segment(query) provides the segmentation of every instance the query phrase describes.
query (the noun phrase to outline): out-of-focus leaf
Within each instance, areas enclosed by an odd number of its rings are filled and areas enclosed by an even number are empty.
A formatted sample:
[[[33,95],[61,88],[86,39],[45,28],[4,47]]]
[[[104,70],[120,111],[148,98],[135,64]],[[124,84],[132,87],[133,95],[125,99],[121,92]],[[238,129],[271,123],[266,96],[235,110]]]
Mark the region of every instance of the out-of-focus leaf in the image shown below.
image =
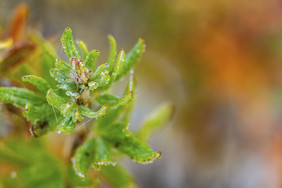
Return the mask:
[[[110,166],[103,166],[100,171],[102,175],[113,187],[120,188],[126,188],[135,187],[135,185],[133,177],[129,175],[129,173],[125,171],[122,167],[118,165],[114,166],[108,165]]]
[[[10,24],[10,28],[8,34],[8,35],[12,37],[14,42],[18,42],[23,40],[26,34],[26,23],[28,18],[29,10],[28,6],[24,4],[20,4],[15,11],[14,15],[12,17]]]
[[[122,69],[118,75],[117,74],[116,80],[118,80],[124,75],[132,69],[140,59],[145,50],[145,44],[143,40],[144,39],[139,39],[138,41],[131,51],[127,53],[125,60],[125,62],[122,68]]]
[[[156,109],[153,113],[151,113],[145,121],[143,125],[140,129],[136,134],[136,136],[139,140],[143,141],[147,141],[150,135],[155,129],[159,128],[167,123],[171,118],[174,110],[174,106],[171,104],[164,104]]]
[[[121,115],[125,108],[123,107],[125,106],[119,106],[118,108],[114,109],[112,109],[108,110],[108,111],[105,117],[102,118],[97,121],[96,130],[98,132],[102,131],[103,130],[112,125],[112,123],[116,121]]]
[[[156,159],[160,158],[160,152],[154,152],[147,144],[140,141],[136,138],[128,131],[127,126],[128,122],[119,122],[109,126],[103,130],[102,134],[104,138],[108,139],[116,148],[117,149],[122,152],[129,156],[131,159],[141,164],[144,164],[151,163]]]
[[[95,112],[88,108],[83,106],[79,106],[78,110],[80,114],[81,114],[87,117],[92,118],[99,119],[103,117],[104,117],[107,112],[108,108],[108,106],[106,103],[105,105],[101,107],[98,111]]]
[[[5,40],[0,40],[0,49],[6,49],[10,47],[13,43],[13,39],[11,38],[9,38]]]
[[[103,118],[98,120],[96,128],[98,131],[107,127],[114,123],[122,114],[125,111],[132,100],[133,98],[133,92],[135,91],[136,83],[133,77],[133,74],[130,75],[130,76],[128,85],[125,93],[123,97],[119,98],[115,103],[109,105],[109,109],[106,116]],[[124,114],[127,115],[128,117],[128,114]]]
[[[79,58],[77,59],[81,59],[78,51],[75,45],[74,39],[73,38],[72,31],[71,29],[67,27],[64,32],[61,38],[62,45],[64,49],[64,50],[67,55],[69,59],[69,60],[74,57]]]
[[[108,59],[107,64],[110,66],[106,69],[111,72],[112,70],[116,55],[117,51],[116,53],[116,42],[113,36],[111,35],[108,36],[110,46],[110,50]]]
[[[10,49],[1,62],[0,67],[0,72],[2,76],[6,74],[12,69],[13,69],[19,65],[24,63],[28,61],[32,56],[36,54],[36,52],[38,49],[35,44],[29,43],[19,43],[21,44],[14,45],[13,48]]]
[[[31,40],[39,46],[41,50],[41,52],[39,55],[39,61],[41,73],[40,75],[49,82],[49,84],[53,87],[57,86],[55,81],[51,76],[49,71],[53,68],[55,68],[56,56],[57,56],[56,51],[53,47],[48,41],[44,41],[38,34],[34,34],[30,36]]]
[[[22,79],[23,81],[28,82],[32,84],[37,87],[38,90],[45,96],[47,92],[51,87],[48,82],[44,79],[40,77],[33,75],[27,75],[29,76],[24,76]]]
[[[100,182],[98,178],[99,177],[88,176],[83,179],[77,175],[73,168],[71,167],[69,168],[68,169],[68,176],[69,180],[73,186],[77,187],[84,186],[89,186],[96,187]]]
[[[115,109],[119,107],[120,106],[127,105],[133,98],[133,92],[131,91],[129,91],[126,95],[119,99],[115,104],[110,107],[111,109]]]
[[[12,103],[21,107],[25,107],[26,104],[30,103],[36,105],[40,105],[44,103],[46,103],[46,101],[45,97],[30,91],[22,88],[10,87],[0,87],[0,101],[8,103]]]
[[[34,187],[38,188],[45,187],[43,188],[54,187],[66,187],[65,183],[62,170],[58,160],[50,154],[43,144],[41,143],[42,139],[36,138],[38,139],[30,139],[27,141],[21,139],[17,139],[9,141],[4,141],[0,146],[0,162],[4,162],[11,165],[17,164],[17,168],[13,176],[5,176],[0,178],[1,185],[5,187]],[[2,158],[2,152],[7,153],[14,154],[9,156],[12,158]],[[15,158],[14,159],[13,155],[18,157]]]
[[[119,98],[109,94],[106,94],[99,96],[96,98],[96,102],[97,102],[101,105],[107,104],[110,105],[118,103],[119,99]]]
[[[95,63],[100,54],[100,51],[96,50],[93,50],[89,53],[88,54],[85,61],[85,67],[90,70],[94,71],[95,69]]]
[[[93,163],[95,155],[95,139],[93,138],[89,138],[91,139],[86,140],[78,149],[76,152],[74,157],[72,158],[73,166],[76,172],[76,174],[83,178],[85,178],[87,173],[90,168],[92,163]]]

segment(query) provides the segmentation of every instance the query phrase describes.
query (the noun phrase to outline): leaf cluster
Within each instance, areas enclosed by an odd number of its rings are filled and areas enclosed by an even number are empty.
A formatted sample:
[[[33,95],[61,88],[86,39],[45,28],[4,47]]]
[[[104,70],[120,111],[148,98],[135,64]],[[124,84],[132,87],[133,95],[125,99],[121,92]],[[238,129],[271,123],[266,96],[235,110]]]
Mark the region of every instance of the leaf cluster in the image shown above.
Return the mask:
[[[135,45],[127,54],[122,49],[118,54],[115,39],[109,35],[110,53],[107,62],[97,66],[97,61],[101,51],[96,50],[88,51],[86,44],[82,41],[78,41],[79,51],[75,42],[70,28],[66,28],[62,36],[61,40],[63,48],[68,58],[67,62],[57,57],[53,49],[49,44],[42,41],[36,37],[32,39],[40,48],[40,55],[41,69],[40,73],[36,75],[32,74],[23,76],[22,81],[26,83],[29,88],[11,87],[0,87],[0,101],[11,104],[23,109],[22,115],[31,123],[30,133],[35,137],[39,137],[46,134],[51,131],[68,134],[75,132],[82,126],[87,126],[89,131],[84,142],[76,148],[72,159],[72,163],[74,171],[81,179],[86,179],[91,167],[96,171],[100,170],[100,174],[111,183],[115,186],[119,187],[132,182],[132,178],[120,167],[116,165],[116,157],[122,153],[128,156],[136,162],[143,164],[150,163],[160,157],[160,152],[153,151],[150,146],[146,143],[152,130],[161,126],[170,118],[173,109],[172,105],[167,104],[158,109],[152,116],[146,120],[143,127],[135,134],[129,131],[129,115],[132,108],[136,85],[133,71],[131,71],[140,59],[145,49],[145,45],[143,40],[139,39]],[[127,74],[129,72],[129,81],[123,95],[119,96],[109,93],[111,86]],[[60,167],[54,166],[52,173],[60,173]],[[3,71],[9,63],[1,61]],[[113,175],[121,178],[113,178]],[[34,180],[30,180],[32,185]],[[37,161],[43,161],[38,158]]]

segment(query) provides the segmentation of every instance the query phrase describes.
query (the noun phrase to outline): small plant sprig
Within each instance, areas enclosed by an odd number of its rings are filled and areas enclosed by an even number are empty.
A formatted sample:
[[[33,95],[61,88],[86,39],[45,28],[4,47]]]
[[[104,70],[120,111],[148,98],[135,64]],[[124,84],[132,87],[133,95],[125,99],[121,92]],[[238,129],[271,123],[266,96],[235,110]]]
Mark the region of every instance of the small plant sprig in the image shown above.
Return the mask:
[[[54,56],[49,56],[44,60],[48,59],[49,67],[55,66],[50,71],[50,76],[55,80],[51,80],[47,75],[46,79],[35,75],[31,75],[23,76],[22,81],[32,84],[37,88],[37,93],[24,88],[12,87],[0,87],[0,101],[13,104],[19,107],[24,108],[23,115],[32,125],[30,129],[31,134],[35,137],[41,136],[51,131],[68,134],[72,133],[78,125],[86,118],[91,120],[96,118],[95,125],[91,130],[83,144],[78,147],[72,159],[73,166],[76,174],[84,179],[92,165],[95,170],[99,170],[101,166],[116,165],[115,156],[119,152],[126,154],[133,160],[142,164],[150,163],[160,157],[160,152],[156,152],[151,149],[149,145],[145,143],[152,129],[160,126],[170,118],[173,109],[171,105],[164,105],[152,116],[146,121],[145,125],[135,134],[131,133],[128,129],[129,123],[129,114],[132,108],[132,102],[134,95],[136,85],[132,70],[143,54],[145,49],[145,45],[143,40],[139,38],[133,49],[126,54],[122,49],[117,55],[115,39],[109,35],[110,49],[110,53],[107,63],[96,66],[96,61],[101,53],[97,50],[93,50],[89,52],[86,45],[82,40],[78,42],[81,52],[81,56],[78,51],[73,38],[72,31],[70,28],[66,28],[61,39],[62,45],[69,62],[66,62],[59,58],[54,61]],[[130,73],[129,78],[129,82],[122,97],[118,97],[108,93],[110,86],[128,73]],[[93,121],[88,120],[89,124],[94,125]]]

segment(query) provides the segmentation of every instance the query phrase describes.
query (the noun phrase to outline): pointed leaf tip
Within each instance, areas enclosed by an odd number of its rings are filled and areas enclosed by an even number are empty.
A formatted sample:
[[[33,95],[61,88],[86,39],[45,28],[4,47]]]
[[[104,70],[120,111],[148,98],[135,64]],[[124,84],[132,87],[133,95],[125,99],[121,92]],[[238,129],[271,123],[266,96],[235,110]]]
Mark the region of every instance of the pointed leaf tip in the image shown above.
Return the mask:
[[[33,85],[44,95],[46,95],[47,92],[51,87],[48,82],[44,79],[40,77],[33,75],[22,76],[22,81],[27,82],[28,82]]]
[[[140,38],[131,51],[130,50],[126,56],[124,66],[123,66],[121,71],[120,72],[117,76],[116,80],[118,80],[132,69],[133,69],[136,64],[137,64],[145,50],[145,45],[144,40]]]
[[[107,62],[109,65],[110,66],[106,69],[109,71],[112,71],[113,66],[116,56],[117,51],[116,50],[116,43],[115,39],[112,35],[108,35],[108,38],[110,46],[109,57]]]
[[[73,38],[72,31],[69,27],[67,27],[64,32],[61,38],[62,45],[66,54],[69,58],[70,60],[73,57],[75,57],[79,59],[81,59],[79,53],[77,49]]]

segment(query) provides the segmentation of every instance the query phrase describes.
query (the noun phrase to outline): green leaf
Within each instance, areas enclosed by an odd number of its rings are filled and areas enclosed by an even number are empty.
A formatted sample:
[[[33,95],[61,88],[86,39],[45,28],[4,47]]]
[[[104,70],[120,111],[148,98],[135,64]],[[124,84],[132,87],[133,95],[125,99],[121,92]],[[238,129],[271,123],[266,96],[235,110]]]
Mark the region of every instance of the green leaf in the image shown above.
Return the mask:
[[[152,131],[161,127],[165,125],[171,118],[174,110],[174,106],[171,104],[164,104],[156,109],[153,113],[151,113],[145,121],[143,125],[140,130],[136,133],[136,137],[140,140],[143,141],[147,141]]]
[[[127,155],[133,160],[141,164],[146,164],[151,163],[156,159],[160,158],[160,152],[154,152],[147,144],[142,142],[136,138],[131,134],[127,128],[127,122],[120,122],[109,126],[103,130],[102,134],[104,138],[108,139],[116,148],[117,149]]]
[[[61,114],[65,117],[69,117],[72,116],[77,106],[76,104],[72,102],[69,102],[65,104],[64,105],[60,110]]]
[[[77,174],[78,175],[83,178],[87,176],[86,175],[90,168],[92,163],[96,170],[100,170],[100,166],[111,165],[115,165],[115,163],[111,161],[110,162],[111,152],[111,145],[101,137],[96,137],[98,138],[90,138],[88,139],[80,146],[75,154],[74,158],[72,160],[74,168]]]
[[[66,74],[70,74],[71,70],[71,68],[69,64],[70,63],[68,63],[64,61],[59,58],[56,60],[56,61],[55,65],[57,69],[61,71]]]
[[[34,122],[35,121],[39,120],[43,121],[47,120],[50,116],[53,116],[54,112],[52,108],[48,103],[45,103],[39,106],[35,106],[31,104],[27,104],[25,107],[25,111],[23,111],[23,115],[29,120]]]
[[[74,113],[73,111],[73,117],[72,115],[73,119],[74,122],[80,121],[80,123],[83,119],[81,115],[78,111],[78,109],[75,109]]]
[[[67,82],[69,78],[64,72],[59,70],[56,68],[55,69],[51,69],[50,71],[50,75],[59,83],[63,83],[63,84]]]
[[[27,75],[29,76],[24,76],[22,79],[22,81],[28,82],[32,84],[37,87],[38,90],[45,96],[47,92],[51,87],[48,82],[44,79],[40,77],[33,75]]]
[[[78,44],[81,50],[83,58],[83,61],[85,61],[87,57],[89,52],[88,51],[86,44],[81,40],[80,41],[79,39]]]
[[[75,124],[72,120],[72,117],[67,117],[65,118],[59,122],[58,129],[59,134],[61,132],[62,132],[67,134],[72,133],[75,128]]]
[[[90,70],[94,71],[95,69],[95,63],[100,54],[100,51],[96,50],[92,50],[88,55],[86,58],[85,63],[85,67]]]
[[[101,105],[107,104],[110,105],[115,104],[119,102],[119,98],[109,94],[106,94],[99,96],[96,98],[96,102],[97,102]]]
[[[88,186],[92,187],[96,187],[100,182],[98,177],[88,176],[83,179],[79,178],[81,177],[77,175],[73,167],[71,166],[69,166],[67,172],[68,170],[68,177],[67,177],[70,182],[73,187],[84,187]]]
[[[57,126],[57,119],[61,119],[61,116],[58,117],[54,114],[57,113],[57,110],[52,108],[48,103],[46,103],[39,106],[35,106],[31,104],[27,104],[23,113],[24,117],[25,117],[30,121],[34,124],[33,125],[30,130],[31,134],[36,137],[41,136],[45,134],[49,131],[54,130]]]
[[[79,106],[78,110],[80,114],[81,114],[87,117],[92,118],[99,119],[105,116],[107,112],[108,108],[108,105],[106,104],[100,108],[97,112],[95,112],[88,108],[83,106]]]
[[[71,29],[67,27],[64,32],[61,38],[62,45],[67,56],[68,56],[69,60],[74,57],[79,58],[77,59],[81,59],[78,51],[75,45],[74,39],[73,38],[72,31]]]
[[[145,44],[143,40],[144,39],[139,39],[135,46],[133,48],[126,56],[124,66],[123,66],[121,71],[117,76],[116,80],[118,80],[133,68],[140,59],[145,50]]]
[[[30,129],[30,133],[35,137],[38,137],[43,135],[49,132],[50,131],[52,131],[56,129],[57,125],[57,119],[53,116],[52,118],[48,118],[48,120],[38,120],[34,121],[34,123]],[[60,115],[58,119],[61,119],[61,117]]]
[[[95,156],[94,167],[96,170],[100,169],[100,166],[109,165],[116,165],[116,163],[111,161],[110,159],[111,155],[111,146],[107,141],[100,137],[99,137],[95,139]]]
[[[136,86],[136,81],[134,77],[134,72],[132,71],[131,70],[129,78],[129,82],[126,89],[126,93],[131,91],[134,92],[135,92]]]
[[[100,75],[100,79],[97,80],[97,82],[98,86],[102,88],[103,87],[107,85],[109,83],[110,79],[109,72],[107,71],[103,71]]]
[[[22,88],[10,87],[0,87],[0,101],[8,103],[12,103],[21,107],[25,107],[26,104],[30,103],[36,105],[40,105],[44,103],[46,103],[46,99],[40,95],[30,91]]]
[[[97,89],[99,86],[97,82],[91,81],[93,82],[89,82],[88,84],[90,92],[91,91]]]
[[[74,156],[72,159],[73,166],[75,170],[77,175],[78,175],[82,178],[85,178],[87,173],[89,170],[94,160],[95,154],[95,139],[93,138],[91,138],[87,140],[79,147]]]
[[[56,57],[55,55],[51,53],[52,49],[49,49],[47,44],[43,44],[44,46],[44,47],[41,53],[40,58],[40,64],[42,65],[41,69],[42,73],[42,77],[48,81],[52,87],[55,87],[57,83],[55,81],[51,76],[49,71],[53,68],[55,67]]]
[[[130,91],[128,93],[117,101],[118,102],[113,105],[109,107],[112,109],[115,109],[119,107],[119,106],[123,106],[129,104],[129,103],[133,98],[133,93],[134,92]]]
[[[97,121],[97,126],[96,128],[99,132],[99,129],[104,129],[104,128],[109,126],[115,122],[129,106],[130,105],[133,98],[133,93],[135,90],[136,83],[135,82],[133,78],[133,76],[131,73],[128,85],[125,93],[123,97],[119,98],[115,103],[111,104],[110,103],[109,110],[104,118],[103,118]],[[128,117],[128,114],[124,114],[127,115]],[[99,96],[98,99],[99,101]]]
[[[118,55],[118,57],[113,69],[111,80],[111,82],[114,82],[117,78],[118,75],[122,73],[122,68],[124,67],[125,61],[125,54],[123,50],[122,49]]]
[[[90,79],[90,81],[92,81],[98,78],[101,74],[108,66],[108,64],[103,64],[99,66],[93,74]]]
[[[124,106],[119,106],[118,108],[114,109],[109,109],[105,117],[102,118],[97,121],[96,131],[99,132],[103,131],[105,129],[113,124],[122,114],[122,113],[124,110],[125,109]]]
[[[108,37],[110,45],[109,57],[107,63],[110,66],[106,69],[111,72],[112,70],[116,55],[117,51],[116,53],[116,42],[113,36],[111,35],[108,36]]]
[[[105,166],[101,167],[100,173],[113,187],[120,188],[126,188],[135,187],[135,185],[133,177],[128,174],[130,173],[126,172],[121,166],[118,165],[114,166],[109,165],[111,166]]]
[[[70,102],[71,104],[71,102],[68,98],[62,97],[58,95],[51,89],[49,89],[46,96],[47,102],[52,106],[58,109],[59,110],[61,110],[66,104]]]
[[[71,96],[75,96],[78,95],[77,90],[77,85],[74,81],[70,80],[67,81],[61,84],[60,84],[56,86],[63,90],[67,91],[66,94],[66,95]],[[74,94],[75,92],[75,95]]]

